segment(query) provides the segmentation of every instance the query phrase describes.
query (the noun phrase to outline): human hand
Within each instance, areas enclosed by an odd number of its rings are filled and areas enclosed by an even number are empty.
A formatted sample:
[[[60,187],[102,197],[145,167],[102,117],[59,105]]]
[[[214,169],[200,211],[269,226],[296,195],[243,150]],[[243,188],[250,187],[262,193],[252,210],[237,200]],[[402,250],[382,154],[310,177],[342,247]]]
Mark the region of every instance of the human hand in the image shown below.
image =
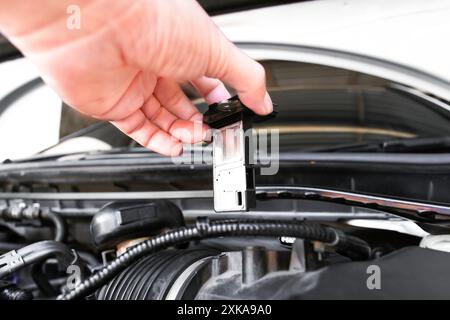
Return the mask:
[[[123,132],[145,147],[165,155],[179,155],[182,150],[182,142],[193,143],[203,140],[207,129],[201,122],[202,116],[180,88],[179,82],[190,81],[209,104],[226,99],[230,96],[223,83],[228,84],[236,90],[242,102],[258,114],[266,114],[272,112],[272,103],[266,91],[264,70],[261,65],[249,58],[226,39],[195,0],[136,0],[132,1],[88,0],[29,1],[23,0],[0,0],[0,30],[29,58],[37,65],[45,82],[53,87],[65,102],[82,113],[97,118],[110,121]],[[71,3],[80,6],[81,18],[81,29],[70,30],[66,26],[67,16],[66,9]]]

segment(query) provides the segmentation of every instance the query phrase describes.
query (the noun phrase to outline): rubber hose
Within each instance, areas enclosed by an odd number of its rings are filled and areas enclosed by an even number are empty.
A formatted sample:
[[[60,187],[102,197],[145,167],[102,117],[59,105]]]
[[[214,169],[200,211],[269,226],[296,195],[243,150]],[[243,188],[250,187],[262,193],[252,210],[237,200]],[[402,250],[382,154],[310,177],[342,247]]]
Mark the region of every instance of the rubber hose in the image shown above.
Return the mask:
[[[48,220],[52,222],[55,228],[54,242],[55,241],[63,242],[64,241],[66,237],[67,231],[66,225],[64,220],[61,216],[54,212],[50,211],[46,211],[41,213],[41,217],[46,220]]]
[[[16,251],[21,255],[25,265],[30,265],[42,261],[44,261],[51,257],[56,257],[58,261],[62,264],[67,266],[73,263],[76,258],[75,253],[64,244],[57,241],[46,240],[48,241],[43,241],[37,242],[22,248]]]
[[[164,234],[156,236],[133,247],[101,269],[95,274],[86,279],[73,289],[58,296],[57,300],[71,300],[81,298],[93,293],[96,289],[105,284],[121,271],[143,256],[178,244],[194,240],[224,236],[288,236],[318,241],[335,245],[338,249],[342,244],[346,245],[341,249],[354,249],[359,250],[363,248],[359,245],[355,246],[349,245],[353,240],[348,238],[343,233],[339,233],[333,228],[326,226],[305,224],[297,221],[285,222],[265,220],[247,221],[233,221],[229,220],[223,221],[218,220],[211,222],[207,219],[199,219],[195,225],[188,226],[168,231]],[[354,255],[361,256],[370,257],[370,247],[366,244],[362,251]]]
[[[65,266],[67,266],[75,262],[77,258],[76,254],[64,244],[60,242],[47,240],[49,241],[45,241],[37,242],[19,249],[11,251],[5,254],[0,256],[0,279],[29,265],[44,261],[51,257],[57,258],[58,262]],[[14,262],[8,262],[9,259],[14,260]],[[10,258],[11,256],[15,258]]]
[[[43,274],[43,266],[45,262],[46,261],[41,261],[41,262],[34,264],[31,268],[31,277],[34,282],[39,290],[41,292],[47,297],[54,297],[58,295],[58,290],[53,287],[50,283],[48,278]]]

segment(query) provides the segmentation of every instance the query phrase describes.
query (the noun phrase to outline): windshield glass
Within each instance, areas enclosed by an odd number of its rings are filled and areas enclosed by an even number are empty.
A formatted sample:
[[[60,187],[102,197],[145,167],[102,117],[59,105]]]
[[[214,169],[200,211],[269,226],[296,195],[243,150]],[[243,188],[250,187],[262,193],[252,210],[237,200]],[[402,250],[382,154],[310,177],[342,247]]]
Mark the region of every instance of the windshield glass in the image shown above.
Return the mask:
[[[278,117],[257,125],[255,129],[278,128],[280,133],[280,150],[304,152],[320,150],[338,146],[422,137],[450,136],[450,114],[446,108],[412,94],[387,80],[347,70],[325,66],[285,61],[262,61],[266,70],[268,86],[272,99],[278,106]],[[63,104],[59,126],[59,145],[44,150],[43,154],[104,150],[139,146],[110,124],[85,117]],[[207,106],[190,85],[183,85],[184,90],[201,111],[205,111]]]

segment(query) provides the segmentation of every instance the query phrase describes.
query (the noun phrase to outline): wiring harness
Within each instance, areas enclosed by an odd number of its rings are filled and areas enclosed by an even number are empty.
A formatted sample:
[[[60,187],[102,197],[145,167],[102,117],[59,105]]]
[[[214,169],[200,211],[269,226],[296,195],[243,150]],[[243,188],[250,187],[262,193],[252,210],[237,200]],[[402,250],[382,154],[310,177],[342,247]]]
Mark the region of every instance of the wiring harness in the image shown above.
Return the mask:
[[[74,288],[63,293],[56,299],[61,300],[71,300],[85,297],[90,294],[113,278],[120,272],[133,263],[148,254],[156,252],[172,246],[195,240],[225,236],[265,236],[270,237],[287,236],[323,242],[334,247],[343,254],[355,260],[363,260],[369,258],[372,251],[366,242],[358,238],[347,235],[340,231],[331,227],[292,220],[288,222],[269,220],[219,220],[211,221],[206,218],[199,218],[196,224],[171,230],[147,240],[131,248],[94,274],[83,281]]]

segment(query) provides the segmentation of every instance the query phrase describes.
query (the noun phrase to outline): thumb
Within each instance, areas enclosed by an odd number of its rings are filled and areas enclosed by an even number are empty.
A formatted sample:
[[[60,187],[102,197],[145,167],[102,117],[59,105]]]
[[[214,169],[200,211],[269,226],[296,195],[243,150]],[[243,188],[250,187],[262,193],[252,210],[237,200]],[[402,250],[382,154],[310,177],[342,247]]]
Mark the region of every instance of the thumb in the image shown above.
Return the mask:
[[[233,44],[217,29],[217,37],[214,42],[217,44],[212,46],[209,63],[207,68],[206,75],[210,77],[219,79],[235,89],[241,101],[248,107],[258,114],[264,115],[272,112],[273,108],[272,102],[266,88],[266,82],[265,71],[262,65],[250,58]]]

